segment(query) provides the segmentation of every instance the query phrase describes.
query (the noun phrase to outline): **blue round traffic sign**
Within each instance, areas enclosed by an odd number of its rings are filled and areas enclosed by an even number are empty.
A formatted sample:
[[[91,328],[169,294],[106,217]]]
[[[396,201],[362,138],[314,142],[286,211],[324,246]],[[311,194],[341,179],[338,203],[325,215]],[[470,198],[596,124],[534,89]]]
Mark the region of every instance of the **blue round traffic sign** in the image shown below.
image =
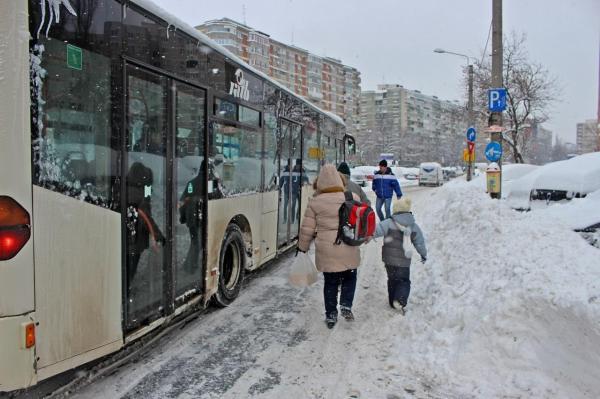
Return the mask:
[[[473,127],[469,127],[466,133],[467,141],[474,142],[476,138],[476,129]]]
[[[486,147],[485,151],[485,155],[487,159],[491,162],[496,162],[501,159],[502,153],[502,148],[499,142],[493,141],[491,141]]]

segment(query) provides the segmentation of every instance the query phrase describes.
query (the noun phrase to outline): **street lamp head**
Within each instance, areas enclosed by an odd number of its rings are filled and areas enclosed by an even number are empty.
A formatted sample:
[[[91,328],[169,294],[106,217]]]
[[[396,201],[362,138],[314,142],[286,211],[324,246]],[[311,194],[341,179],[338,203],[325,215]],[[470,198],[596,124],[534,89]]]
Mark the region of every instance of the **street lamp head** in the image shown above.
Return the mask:
[[[440,48],[435,48],[433,51],[436,53],[445,53],[446,51]]]

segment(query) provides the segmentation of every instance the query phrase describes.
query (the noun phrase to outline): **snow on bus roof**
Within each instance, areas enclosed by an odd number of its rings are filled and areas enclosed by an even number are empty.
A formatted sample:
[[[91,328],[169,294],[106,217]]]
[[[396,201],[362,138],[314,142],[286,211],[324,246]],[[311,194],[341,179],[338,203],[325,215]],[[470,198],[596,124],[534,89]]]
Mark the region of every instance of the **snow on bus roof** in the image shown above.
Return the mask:
[[[182,31],[230,59],[240,64],[245,68],[276,86],[280,89],[294,96],[313,109],[332,118],[337,123],[345,126],[343,119],[337,115],[322,109],[305,99],[299,96],[288,88],[268,76],[264,73],[254,68],[237,56],[215,42],[206,35],[186,23],[179,18],[168,12],[150,0],[130,0],[134,3],[167,22],[168,26],[172,26]]]

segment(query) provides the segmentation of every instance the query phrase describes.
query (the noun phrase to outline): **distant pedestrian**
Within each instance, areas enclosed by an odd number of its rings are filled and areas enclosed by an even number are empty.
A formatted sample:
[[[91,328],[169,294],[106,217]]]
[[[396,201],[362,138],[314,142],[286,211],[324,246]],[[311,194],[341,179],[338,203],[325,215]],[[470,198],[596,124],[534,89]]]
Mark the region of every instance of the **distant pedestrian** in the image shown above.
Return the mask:
[[[338,166],[337,170],[341,174],[347,190],[359,196],[362,203],[366,203],[369,206],[371,206],[370,200],[368,198],[366,194],[363,190],[358,184],[351,180],[351,174],[350,169],[346,162],[341,162]]]
[[[357,269],[360,263],[360,251],[358,246],[349,246],[342,242],[338,245],[335,244],[338,232],[339,222],[338,210],[345,201],[344,188],[342,180],[334,165],[327,164],[322,167],[317,180],[317,195],[308,202],[300,230],[298,245],[298,250],[304,252],[308,250],[311,242],[315,240],[316,253],[315,262],[317,270],[324,273],[324,295],[326,322],[328,328],[333,328],[337,321],[338,309],[338,295],[341,286],[340,303],[340,313],[348,321],[354,320],[352,308],[357,278]],[[359,197],[353,193],[353,198],[358,201]]]
[[[381,160],[379,163],[379,170],[375,172],[373,179],[372,188],[376,195],[376,211],[378,216],[381,221],[391,217],[391,203],[394,192],[399,200],[402,196],[400,185],[396,177],[388,166],[386,160]],[[385,204],[385,218],[381,209]]]
[[[427,253],[424,236],[413,215],[410,211],[411,205],[411,200],[404,197],[394,202],[392,217],[380,222],[373,237],[384,237],[382,252],[382,259],[386,268],[388,279],[388,297],[390,306],[403,314],[409,297],[411,284],[410,277],[410,267],[412,255],[412,245],[421,256],[421,262],[425,264]]]

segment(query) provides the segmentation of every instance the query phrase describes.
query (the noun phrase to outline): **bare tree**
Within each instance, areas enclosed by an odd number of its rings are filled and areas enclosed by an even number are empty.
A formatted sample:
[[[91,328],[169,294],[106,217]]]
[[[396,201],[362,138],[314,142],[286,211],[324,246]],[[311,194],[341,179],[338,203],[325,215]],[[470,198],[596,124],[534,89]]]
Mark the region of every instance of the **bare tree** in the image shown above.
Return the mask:
[[[507,90],[507,107],[504,119],[505,141],[508,145],[514,162],[523,164],[532,137],[529,129],[524,130],[525,126],[543,123],[548,119],[548,113],[560,91],[557,81],[542,64],[531,61],[526,50],[526,35],[512,32],[510,36],[504,38],[503,57],[503,76],[504,86]],[[487,92],[491,87],[491,59],[484,59],[475,63],[474,85],[476,92],[476,99],[475,110],[479,109],[479,117],[487,116]]]

